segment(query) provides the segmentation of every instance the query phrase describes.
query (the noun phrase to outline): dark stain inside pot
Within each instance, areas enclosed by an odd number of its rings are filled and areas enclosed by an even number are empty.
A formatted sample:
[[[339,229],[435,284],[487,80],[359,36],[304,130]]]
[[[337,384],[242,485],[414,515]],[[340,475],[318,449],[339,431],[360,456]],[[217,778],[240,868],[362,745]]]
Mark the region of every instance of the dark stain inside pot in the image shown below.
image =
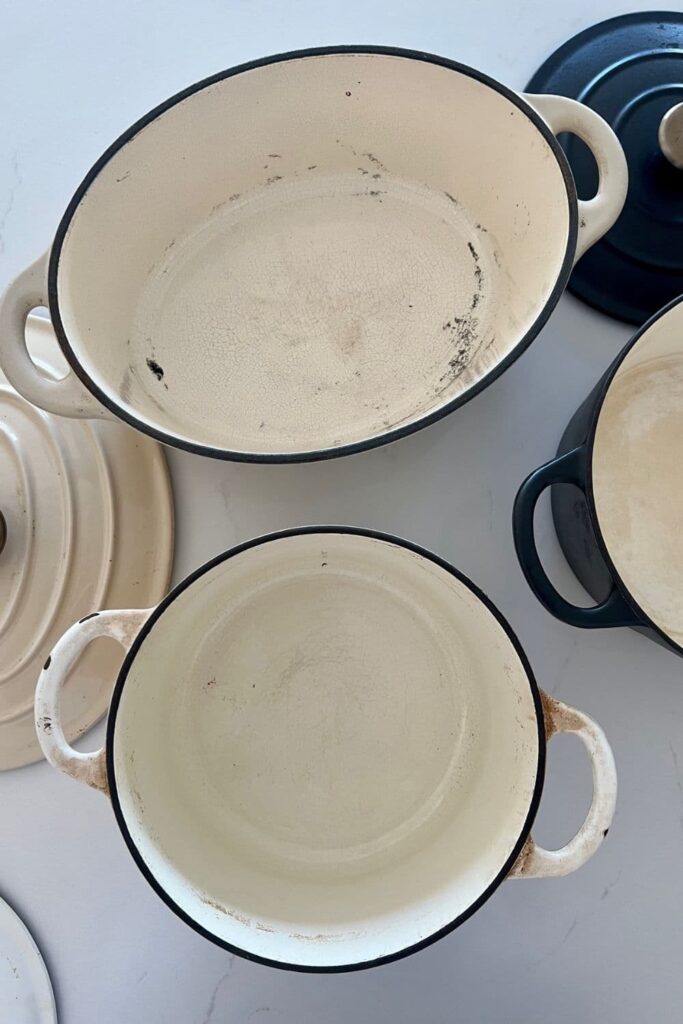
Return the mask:
[[[147,358],[146,361],[147,366],[157,379],[157,380],[162,381],[164,374],[164,370],[157,361],[151,358]]]

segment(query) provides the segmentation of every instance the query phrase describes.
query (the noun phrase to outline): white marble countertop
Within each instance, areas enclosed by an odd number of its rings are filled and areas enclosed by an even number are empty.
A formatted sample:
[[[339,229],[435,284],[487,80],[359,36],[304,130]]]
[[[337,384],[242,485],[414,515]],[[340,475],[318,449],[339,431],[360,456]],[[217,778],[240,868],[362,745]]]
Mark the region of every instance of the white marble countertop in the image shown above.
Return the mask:
[[[531,596],[516,562],[509,517],[516,488],[527,472],[551,456],[569,416],[631,332],[566,296],[527,353],[481,396],[436,425],[384,449],[325,464],[263,467],[214,462],[172,451],[169,456],[177,500],[175,580],[221,549],[257,533],[303,523],[340,522],[384,529],[433,548],[478,581],[508,617],[525,647],[541,686],[595,716],[608,733],[618,762],[620,792],[616,821],[604,846],[586,868],[562,880],[506,882],[469,922],[429,949],[392,965],[351,975],[310,976],[268,969],[234,958],[196,935],[169,911],[146,884],[124,846],[107,801],[42,764],[0,774],[0,890],[27,920],[52,972],[61,1024],[198,1024],[257,1021],[290,1024],[447,1024],[454,1021],[514,1024],[574,1024],[578,1021],[675,1023],[683,1012],[683,885],[683,662],[630,630],[580,632],[553,620]],[[597,0],[552,5],[535,0],[474,2],[351,0],[339,5],[326,0],[158,0],[94,3],[90,0],[8,0],[2,18],[0,185],[0,287],[49,244],[60,214],[85,171],[111,140],[148,109],[185,85],[223,68],[269,53],[325,43],[376,42],[439,52],[476,66],[518,88],[551,50],[583,26],[640,5]],[[577,742],[561,737],[550,746],[548,778],[535,834],[548,845],[566,840],[587,810],[591,774]],[[581,593],[556,549],[546,498],[539,512],[541,538],[567,593]],[[104,734],[100,725],[85,739],[94,747]]]

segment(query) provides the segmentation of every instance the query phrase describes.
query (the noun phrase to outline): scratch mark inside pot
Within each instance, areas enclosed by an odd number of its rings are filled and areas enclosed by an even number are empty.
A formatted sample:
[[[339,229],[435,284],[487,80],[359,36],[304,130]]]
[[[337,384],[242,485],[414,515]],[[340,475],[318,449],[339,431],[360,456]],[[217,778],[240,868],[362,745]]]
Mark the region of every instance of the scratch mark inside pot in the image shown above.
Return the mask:
[[[224,914],[228,913],[227,909],[221,904],[217,901],[206,895],[201,895],[200,898],[203,903],[211,907],[219,912]]]
[[[371,152],[365,152],[361,155],[366,158],[372,163],[379,169],[383,171],[387,171],[387,168],[379,158]]]
[[[124,372],[120,386],[119,392],[124,402],[128,403],[131,395],[132,377],[133,370],[131,366],[128,366]]]
[[[320,933],[312,935],[296,932],[290,933],[291,938],[308,942],[321,943],[320,944],[337,941],[343,941],[350,936],[342,934]],[[351,936],[356,936],[361,933],[352,931]]]
[[[9,958],[7,955],[3,954],[3,955],[15,978],[19,979],[20,977],[19,971]]]
[[[468,241],[468,247],[475,263],[474,273],[476,284],[476,289],[471,301],[470,309],[474,310],[479,303],[481,297],[483,282],[483,271],[480,265],[480,258],[478,253],[471,241]]]

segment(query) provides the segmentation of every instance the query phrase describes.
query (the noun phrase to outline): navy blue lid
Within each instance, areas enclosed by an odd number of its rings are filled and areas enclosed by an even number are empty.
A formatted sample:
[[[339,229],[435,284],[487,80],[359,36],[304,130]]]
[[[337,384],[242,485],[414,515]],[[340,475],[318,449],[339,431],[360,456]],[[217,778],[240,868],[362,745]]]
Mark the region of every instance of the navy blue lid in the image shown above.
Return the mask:
[[[580,259],[570,279],[569,290],[595,308],[627,322],[640,324],[683,291],[683,170],[676,169],[661,153],[657,132],[664,113],[683,100],[683,12],[650,12],[625,15],[606,20],[580,33],[556,50],[532,77],[526,90],[533,93],[555,93],[580,100],[603,116],[618,135],[626,155],[629,171],[629,189],[624,211],[612,229]],[[564,135],[559,139],[572,169],[580,198],[590,198],[597,189],[597,166],[586,146],[573,135]]]

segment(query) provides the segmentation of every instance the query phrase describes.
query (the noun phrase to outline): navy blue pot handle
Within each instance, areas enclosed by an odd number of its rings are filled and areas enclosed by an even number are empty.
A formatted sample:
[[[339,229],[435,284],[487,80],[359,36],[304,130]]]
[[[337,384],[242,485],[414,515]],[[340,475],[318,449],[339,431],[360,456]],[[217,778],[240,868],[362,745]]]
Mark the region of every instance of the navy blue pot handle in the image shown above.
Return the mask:
[[[624,626],[632,626],[640,622],[615,585],[604,603],[591,607],[582,607],[573,605],[559,594],[544,571],[536,546],[534,532],[534,511],[539,497],[546,488],[556,483],[568,483],[576,485],[585,493],[586,485],[586,452],[584,446],[579,446],[545,464],[530,474],[520,487],[515,500],[513,512],[513,529],[515,545],[519,561],[528,583],[538,599],[551,614],[569,624],[584,628],[598,628]]]

